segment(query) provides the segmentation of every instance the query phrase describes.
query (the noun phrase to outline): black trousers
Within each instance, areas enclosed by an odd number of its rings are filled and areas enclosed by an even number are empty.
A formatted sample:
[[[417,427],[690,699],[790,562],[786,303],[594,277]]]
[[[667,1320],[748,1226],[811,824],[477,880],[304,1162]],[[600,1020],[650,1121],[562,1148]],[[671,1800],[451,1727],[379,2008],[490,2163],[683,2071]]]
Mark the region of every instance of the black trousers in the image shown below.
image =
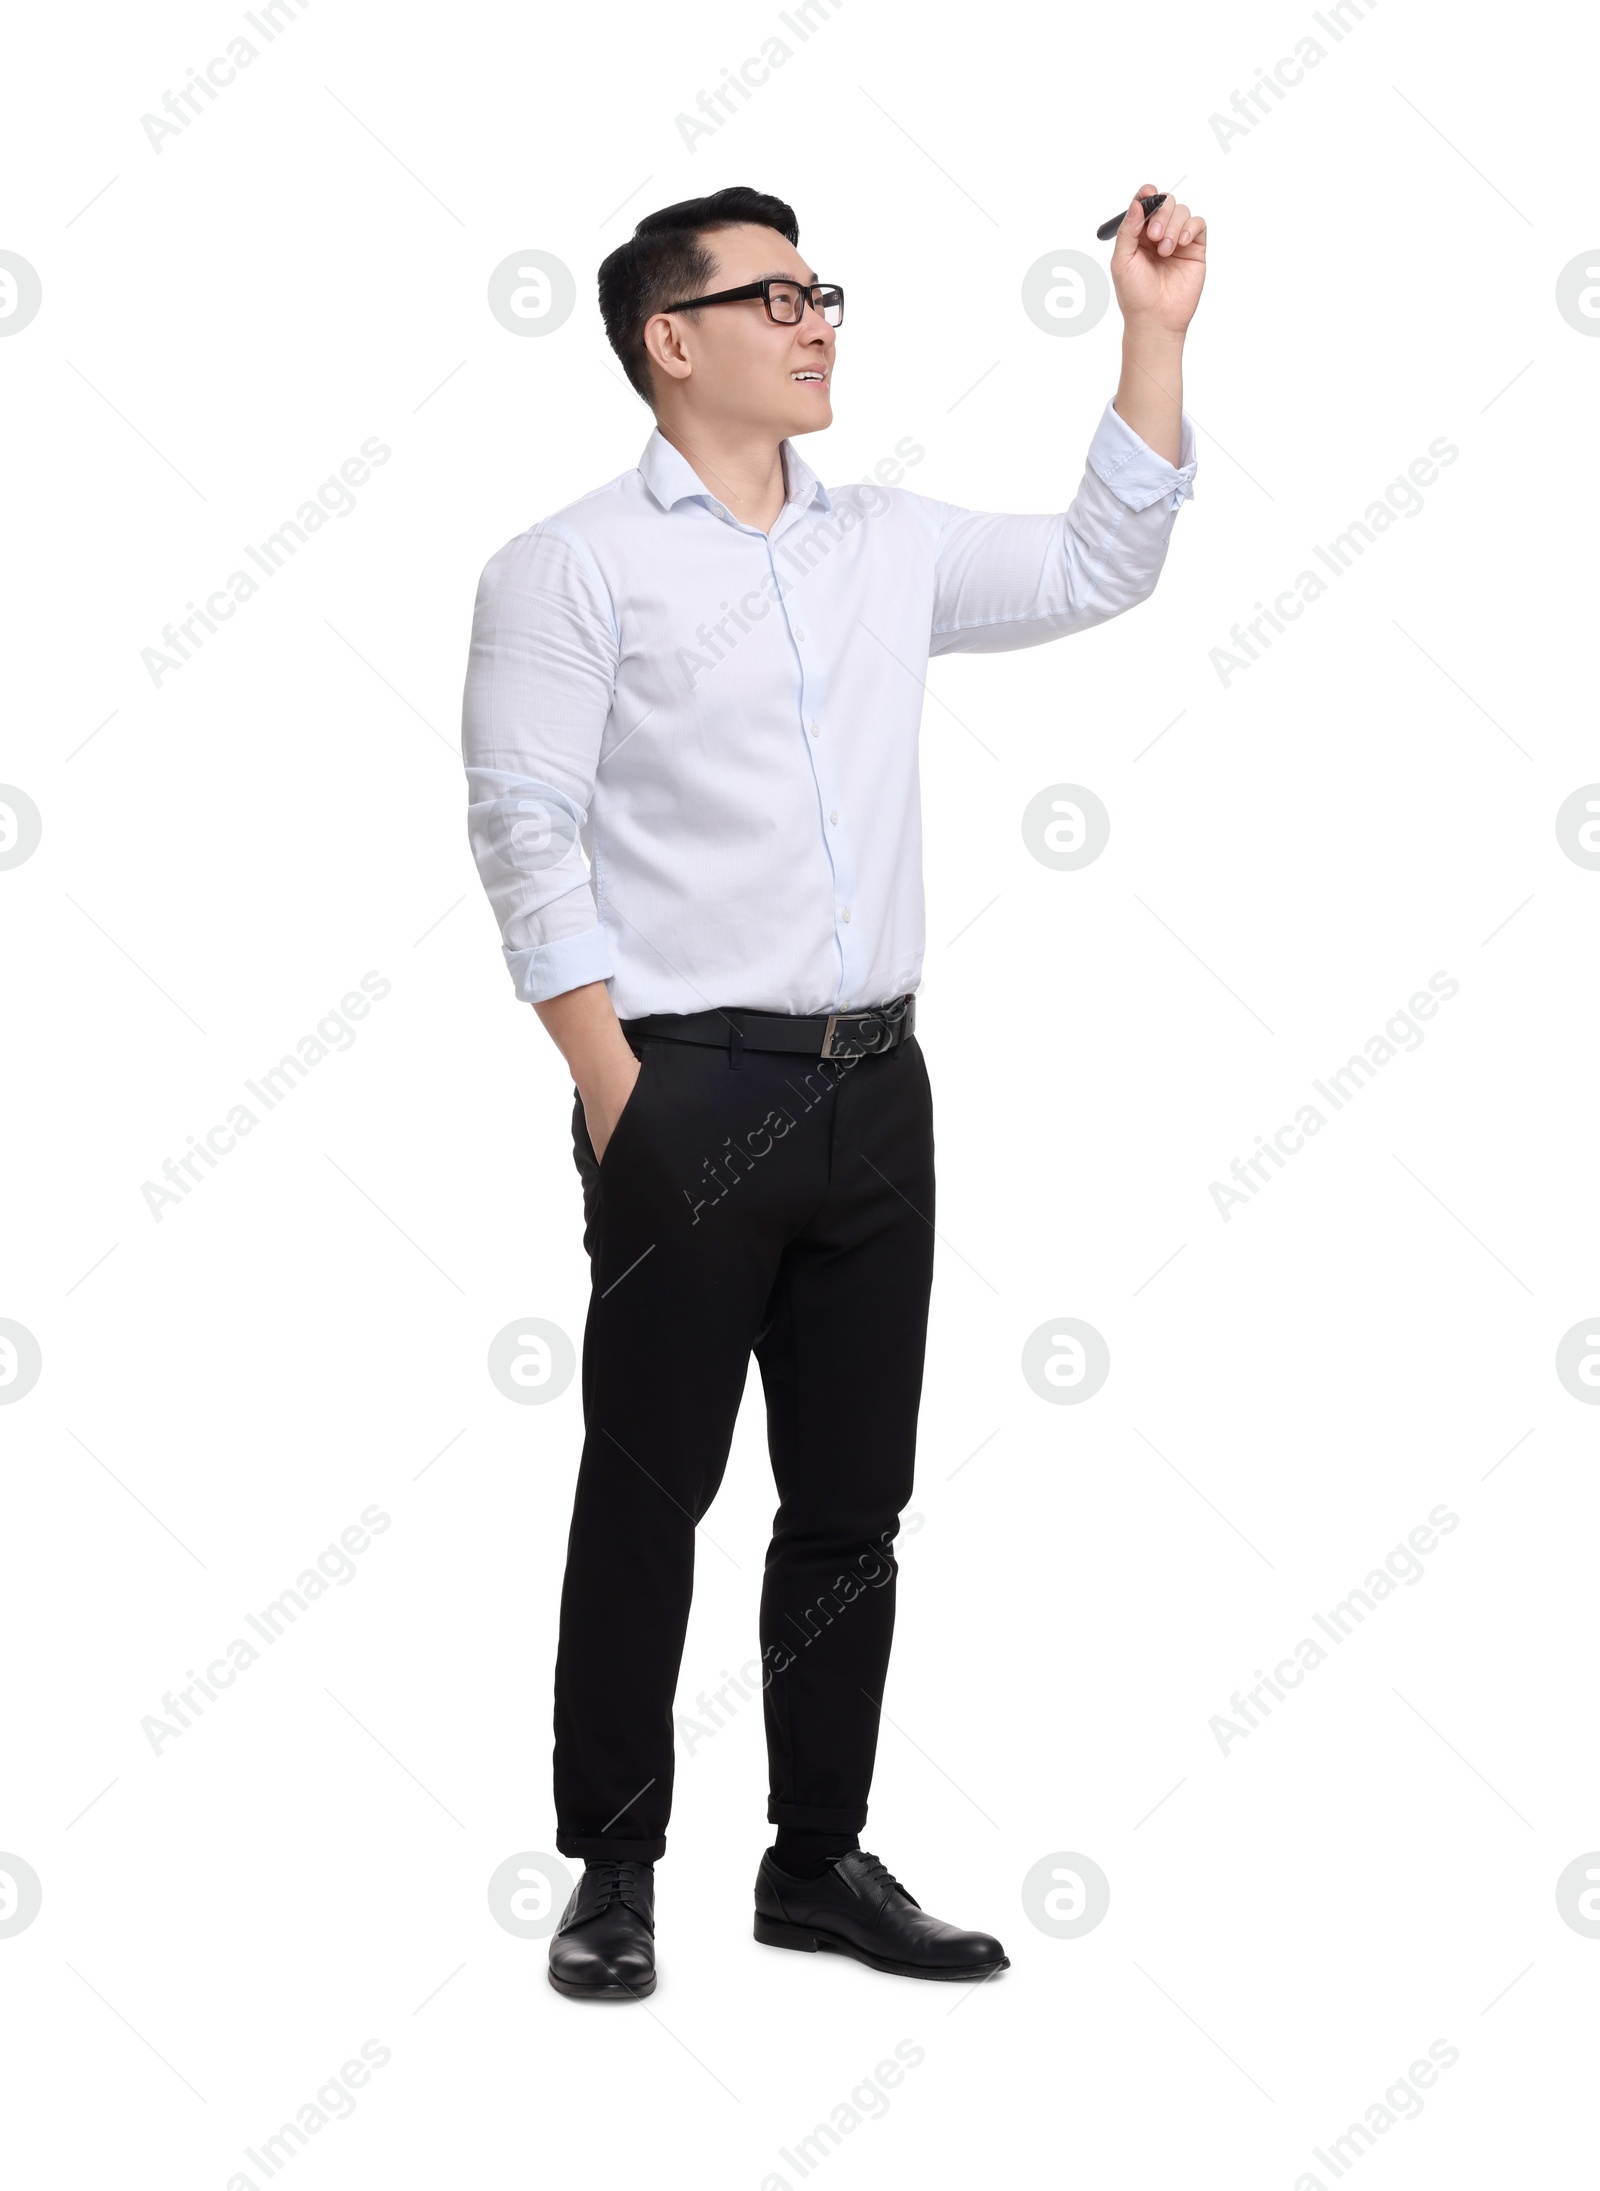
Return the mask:
[[[778,1507],[764,1570],[759,1622],[771,1823],[849,1832],[864,1826],[894,1621],[898,1517],[911,1496],[934,1248],[932,1090],[915,1036],[884,1054],[835,1061],[744,1049],[735,1067],[728,1050],[631,1036],[642,1069],[599,1163],[574,1089],[573,1134],[593,1282],[581,1358],[585,1436],[563,1583],[555,1689],[554,1775],[558,1849],[567,1856],[655,1859],[664,1852],[674,1777],[673,1706],[693,1586],[696,1528],[722,1481],[752,1350],[762,1374]]]

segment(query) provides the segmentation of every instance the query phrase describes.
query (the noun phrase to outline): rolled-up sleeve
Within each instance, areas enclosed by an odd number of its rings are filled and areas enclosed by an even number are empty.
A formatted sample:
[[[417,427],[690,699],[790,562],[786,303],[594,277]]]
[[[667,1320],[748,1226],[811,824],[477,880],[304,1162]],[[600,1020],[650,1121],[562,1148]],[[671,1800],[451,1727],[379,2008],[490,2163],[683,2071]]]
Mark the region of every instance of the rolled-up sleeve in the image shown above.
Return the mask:
[[[1177,511],[1192,494],[1196,466],[1193,426],[1182,414],[1179,466],[1155,453],[1108,402],[1090,442],[1083,479],[1072,504],[1063,515],[1019,515],[977,512],[938,502],[924,505],[936,527],[934,608],[929,653],[1006,651],[1040,643],[1102,623],[1149,598],[1160,576]]]
[[[468,834],[476,866],[500,928],[503,952],[518,997],[533,1003],[614,974],[611,954],[598,914],[582,838],[616,675],[619,638],[608,591],[589,550],[571,534],[547,521],[510,542],[487,563],[478,585],[463,703],[462,748],[468,787]]]

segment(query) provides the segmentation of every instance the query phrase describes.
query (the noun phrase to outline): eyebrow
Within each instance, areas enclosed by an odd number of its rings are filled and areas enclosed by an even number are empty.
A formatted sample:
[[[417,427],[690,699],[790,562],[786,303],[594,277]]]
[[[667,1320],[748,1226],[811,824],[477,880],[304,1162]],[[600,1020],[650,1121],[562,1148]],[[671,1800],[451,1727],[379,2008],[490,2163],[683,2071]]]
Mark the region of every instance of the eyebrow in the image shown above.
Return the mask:
[[[763,279],[799,281],[799,277],[786,270],[769,269],[751,279]],[[814,273],[809,273],[805,278],[807,286],[815,286],[818,280]]]

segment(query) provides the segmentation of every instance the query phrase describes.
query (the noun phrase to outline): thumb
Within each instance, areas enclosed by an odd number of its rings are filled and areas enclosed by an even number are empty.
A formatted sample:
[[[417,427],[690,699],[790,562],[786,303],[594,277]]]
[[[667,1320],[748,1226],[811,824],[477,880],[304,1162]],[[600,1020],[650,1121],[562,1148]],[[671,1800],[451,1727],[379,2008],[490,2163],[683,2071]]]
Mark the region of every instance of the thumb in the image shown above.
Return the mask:
[[[1147,219],[1141,201],[1143,197],[1156,195],[1157,185],[1148,181],[1136,190],[1114,239],[1112,257],[1113,266],[1125,264],[1135,256]]]

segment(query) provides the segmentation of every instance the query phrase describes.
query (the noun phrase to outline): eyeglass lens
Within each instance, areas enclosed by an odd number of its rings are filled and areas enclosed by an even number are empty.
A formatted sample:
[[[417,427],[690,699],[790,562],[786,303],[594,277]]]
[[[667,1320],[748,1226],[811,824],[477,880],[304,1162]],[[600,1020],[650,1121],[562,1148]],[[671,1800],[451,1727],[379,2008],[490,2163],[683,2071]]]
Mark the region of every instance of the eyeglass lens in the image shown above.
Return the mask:
[[[784,324],[795,324],[802,317],[805,292],[798,284],[774,284],[768,290],[772,318]],[[836,287],[820,284],[812,293],[813,301],[829,325],[838,326],[842,320],[842,292]]]

